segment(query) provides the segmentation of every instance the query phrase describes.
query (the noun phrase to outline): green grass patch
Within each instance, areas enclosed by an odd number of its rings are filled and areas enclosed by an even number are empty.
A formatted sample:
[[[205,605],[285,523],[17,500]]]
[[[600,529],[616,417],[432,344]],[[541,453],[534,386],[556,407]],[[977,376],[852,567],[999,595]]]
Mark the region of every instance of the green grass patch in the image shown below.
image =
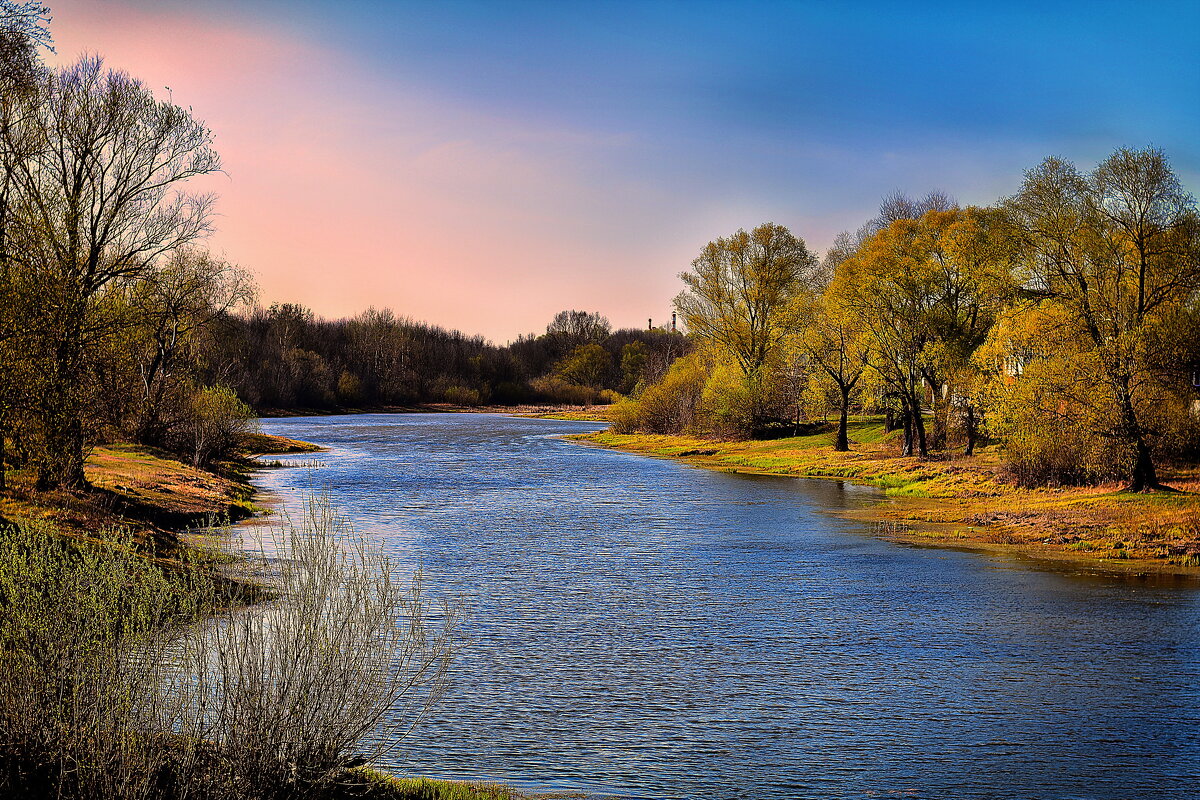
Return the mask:
[[[577,794],[529,794],[498,784],[487,782],[442,780],[414,777],[397,777],[369,768],[360,768],[352,771],[353,778],[343,794],[332,794],[327,800],[341,800],[347,798],[369,797],[378,800],[535,800],[548,800],[560,798],[584,797]]]

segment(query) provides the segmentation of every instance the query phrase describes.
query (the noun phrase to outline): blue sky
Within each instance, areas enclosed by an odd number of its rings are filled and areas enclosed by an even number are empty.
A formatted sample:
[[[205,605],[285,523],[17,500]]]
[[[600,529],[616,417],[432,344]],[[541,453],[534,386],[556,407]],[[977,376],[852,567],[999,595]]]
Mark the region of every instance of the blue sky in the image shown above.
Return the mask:
[[[1016,190],[1022,171],[1053,154],[1088,168],[1118,146],[1161,146],[1190,188],[1200,187],[1200,3],[1031,3],[979,4],[628,2],[180,2],[71,0],[52,4],[73,49],[81,42],[155,85],[162,82],[212,124],[230,164],[228,223],[215,240],[232,258],[252,260],[267,299],[297,299],[332,317],[372,303],[501,340],[541,327],[560,308],[587,307],[628,326],[668,314],[678,275],[709,239],[769,220],[787,225],[819,249],[840,230],[859,227],[887,192],[942,189],[965,203],[987,203]],[[315,238],[296,249],[278,222],[254,218],[265,205],[269,155],[241,156],[254,138],[245,109],[254,102],[272,104],[273,118],[256,122],[261,139],[306,152],[307,161],[271,163],[277,186],[311,185],[307,205],[290,211],[307,219],[327,219],[354,236],[349,252]],[[229,52],[210,80],[203,59],[181,60],[198,32],[238,32]],[[121,20],[140,20],[151,36],[122,36]],[[317,166],[325,184],[282,173]],[[357,276],[364,292],[349,291],[346,276]],[[335,281],[323,268],[340,261]]]

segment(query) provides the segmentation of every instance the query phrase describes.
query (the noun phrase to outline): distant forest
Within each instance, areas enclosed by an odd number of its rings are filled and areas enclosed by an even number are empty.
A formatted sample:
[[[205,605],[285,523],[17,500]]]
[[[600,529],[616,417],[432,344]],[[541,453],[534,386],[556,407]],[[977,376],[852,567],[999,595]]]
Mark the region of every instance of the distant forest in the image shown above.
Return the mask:
[[[527,335],[506,346],[496,346],[485,339],[398,316],[388,309],[370,309],[350,319],[325,320],[296,304],[276,304],[241,314],[226,314],[213,328],[205,360],[206,380],[230,386],[256,410],[331,410],[446,403],[463,405],[545,403],[587,404],[612,401],[642,384],[656,382],[690,345],[685,336],[658,329],[612,329],[608,320],[599,313],[570,310],[557,313],[541,335]]]

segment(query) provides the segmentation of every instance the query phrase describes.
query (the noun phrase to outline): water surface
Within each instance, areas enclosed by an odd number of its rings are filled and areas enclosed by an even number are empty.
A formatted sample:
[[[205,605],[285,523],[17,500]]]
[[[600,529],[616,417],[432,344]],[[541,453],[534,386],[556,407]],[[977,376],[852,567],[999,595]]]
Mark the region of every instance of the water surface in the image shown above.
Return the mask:
[[[573,789],[622,798],[1057,798],[1182,800],[1200,796],[1200,593],[1191,586],[1165,586],[1034,569],[1027,563],[985,555],[896,545],[872,536],[869,526],[837,517],[836,511],[878,501],[875,491],[837,482],[734,475],[575,444],[555,437],[598,428],[593,424],[462,413],[265,419],[265,431],[326,445],[331,451],[287,458],[320,466],[264,472],[255,481],[295,511],[312,489],[327,490],[339,508],[404,564],[420,564],[436,593],[464,599],[466,644],[455,663],[453,687],[431,717],[396,751],[394,769],[447,778],[485,778],[534,789]]]

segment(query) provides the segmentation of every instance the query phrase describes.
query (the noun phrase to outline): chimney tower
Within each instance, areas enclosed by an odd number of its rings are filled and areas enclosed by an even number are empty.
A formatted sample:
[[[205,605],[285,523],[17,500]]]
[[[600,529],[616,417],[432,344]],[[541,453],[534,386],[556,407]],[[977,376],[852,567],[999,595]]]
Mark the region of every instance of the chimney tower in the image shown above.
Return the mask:
[[[676,312],[673,311],[671,318],[671,332],[673,333],[677,331],[676,322]]]

